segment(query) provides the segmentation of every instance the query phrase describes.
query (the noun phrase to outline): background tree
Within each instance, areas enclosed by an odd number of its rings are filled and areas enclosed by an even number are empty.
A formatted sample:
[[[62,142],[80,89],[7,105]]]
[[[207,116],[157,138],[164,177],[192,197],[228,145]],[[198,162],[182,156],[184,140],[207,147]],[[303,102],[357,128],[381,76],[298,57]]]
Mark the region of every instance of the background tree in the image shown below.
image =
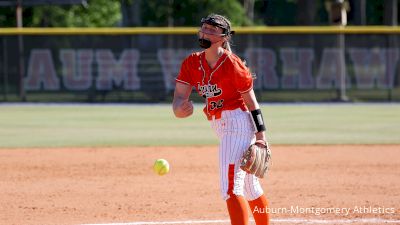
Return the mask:
[[[23,7],[23,23],[24,27],[110,27],[118,25],[121,20],[121,4],[119,0],[88,0],[86,5],[79,5],[57,6],[53,5],[45,6]],[[6,8],[0,8],[0,26],[7,27],[16,27],[15,16],[15,8],[8,7]]]
[[[309,25],[313,25],[315,24],[316,6],[317,6],[316,1],[302,0],[298,0],[296,6],[297,4],[297,17],[296,22],[298,25],[302,25],[304,26]]]
[[[251,21],[247,18],[242,4],[236,0],[184,0],[186,1],[172,0],[168,1],[162,0],[149,0],[145,1],[140,1],[141,15],[142,26],[168,26],[168,21],[169,17],[173,17],[172,26],[198,26],[201,18],[211,13],[221,14],[228,17],[231,21],[233,25],[238,26],[251,25]],[[132,24],[125,24],[129,26]]]
[[[41,6],[33,7],[31,24],[27,24],[34,27],[38,26],[51,27],[109,27],[116,26],[121,20],[121,5],[119,0],[89,0],[86,5],[60,6]],[[25,20],[25,13],[24,18]]]
[[[15,17],[15,10],[14,10],[10,8],[1,8],[0,6],[0,26],[5,27],[9,27],[16,26]]]
[[[325,7],[326,0],[87,0],[87,5],[61,6],[38,6],[24,9],[24,26],[29,27],[33,26],[56,27],[98,27],[121,26],[133,27],[140,26],[198,26],[201,18],[212,12],[224,15],[231,19],[234,26],[260,25],[277,26],[316,25],[329,25],[328,16]],[[347,0],[350,4],[350,11],[348,15],[348,25],[370,25],[397,24],[398,18],[397,10],[399,6],[399,0]],[[10,7],[6,8],[0,8],[0,27],[15,27],[15,9]]]

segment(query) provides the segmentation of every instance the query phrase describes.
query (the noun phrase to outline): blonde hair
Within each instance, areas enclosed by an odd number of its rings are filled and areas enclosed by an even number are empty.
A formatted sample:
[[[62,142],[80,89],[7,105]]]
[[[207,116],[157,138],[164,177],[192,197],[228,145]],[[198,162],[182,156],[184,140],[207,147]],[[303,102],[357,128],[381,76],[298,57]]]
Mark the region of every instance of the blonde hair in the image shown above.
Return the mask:
[[[226,43],[225,41],[222,47],[230,52],[232,52],[230,44],[230,37],[228,41],[227,39]]]

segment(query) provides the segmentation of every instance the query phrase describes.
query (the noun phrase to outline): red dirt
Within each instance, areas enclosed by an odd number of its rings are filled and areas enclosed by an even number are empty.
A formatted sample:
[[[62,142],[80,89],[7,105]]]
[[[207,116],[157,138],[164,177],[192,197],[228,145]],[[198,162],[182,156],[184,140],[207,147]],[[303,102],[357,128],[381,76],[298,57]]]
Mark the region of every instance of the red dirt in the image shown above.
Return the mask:
[[[14,225],[47,224],[58,224],[75,225],[87,223],[108,223],[146,221],[167,221],[213,219],[228,219],[225,203],[219,195],[218,179],[217,146],[202,147],[160,147],[49,149],[0,149],[0,224]],[[271,210],[275,210],[271,218],[302,218],[325,219],[370,218],[400,219],[400,145],[336,145],[334,146],[273,146],[273,166],[267,178],[261,182],[270,202]],[[303,209],[350,208],[361,207],[366,211],[373,209],[379,212],[353,212],[348,215],[331,213],[324,214],[283,212],[281,208],[289,209],[297,206]],[[171,163],[171,172],[164,176],[157,176],[152,170],[152,165],[157,158],[165,158]]]

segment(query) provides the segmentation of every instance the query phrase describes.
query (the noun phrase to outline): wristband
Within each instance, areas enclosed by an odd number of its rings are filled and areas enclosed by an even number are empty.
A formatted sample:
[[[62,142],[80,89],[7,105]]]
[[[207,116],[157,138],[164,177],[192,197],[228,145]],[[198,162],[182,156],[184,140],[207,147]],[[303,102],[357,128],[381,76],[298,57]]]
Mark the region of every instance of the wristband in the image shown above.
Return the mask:
[[[257,132],[265,131],[266,129],[263,118],[262,114],[260,109],[256,109],[256,110],[251,111],[252,119],[254,127]]]

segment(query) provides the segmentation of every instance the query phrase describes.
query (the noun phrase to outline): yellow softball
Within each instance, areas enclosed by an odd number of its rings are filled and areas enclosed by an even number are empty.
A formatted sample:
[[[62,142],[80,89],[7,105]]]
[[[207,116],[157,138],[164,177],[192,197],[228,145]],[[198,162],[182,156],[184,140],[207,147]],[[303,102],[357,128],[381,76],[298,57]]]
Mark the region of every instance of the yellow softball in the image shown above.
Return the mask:
[[[153,169],[155,173],[161,176],[167,174],[169,171],[169,165],[168,161],[167,161],[164,159],[157,159],[154,164]]]

